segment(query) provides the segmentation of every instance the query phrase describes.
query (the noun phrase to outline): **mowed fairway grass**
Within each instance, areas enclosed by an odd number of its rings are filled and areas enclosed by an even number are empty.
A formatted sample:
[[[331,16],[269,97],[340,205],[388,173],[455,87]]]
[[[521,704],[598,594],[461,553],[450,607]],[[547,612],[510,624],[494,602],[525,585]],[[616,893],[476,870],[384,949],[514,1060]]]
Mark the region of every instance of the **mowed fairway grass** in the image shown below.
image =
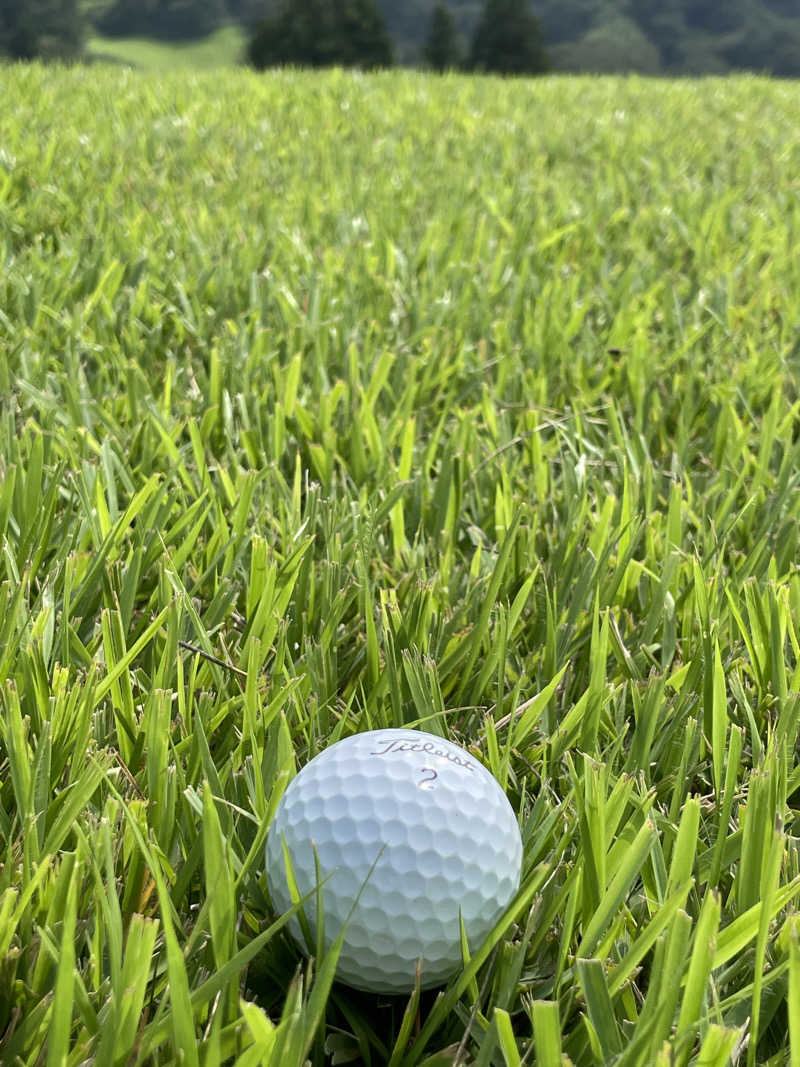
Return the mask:
[[[95,60],[113,61],[140,69],[167,72],[179,70],[201,70],[236,66],[243,58],[247,37],[239,27],[228,26],[197,41],[170,43],[143,38],[119,38],[92,36],[88,43],[88,55]]]
[[[800,507],[800,85],[749,78],[682,82],[565,78],[521,82],[408,74],[138,74],[111,68],[16,67],[0,69],[0,1010],[2,1064],[158,1064],[579,1065],[800,1064],[800,573],[797,566]],[[304,962],[269,903],[263,850],[270,820],[290,778],[320,749],[357,730],[415,725],[464,744],[496,774],[518,816],[524,840],[523,886],[508,914],[445,990],[392,999],[333,984],[334,955]]]

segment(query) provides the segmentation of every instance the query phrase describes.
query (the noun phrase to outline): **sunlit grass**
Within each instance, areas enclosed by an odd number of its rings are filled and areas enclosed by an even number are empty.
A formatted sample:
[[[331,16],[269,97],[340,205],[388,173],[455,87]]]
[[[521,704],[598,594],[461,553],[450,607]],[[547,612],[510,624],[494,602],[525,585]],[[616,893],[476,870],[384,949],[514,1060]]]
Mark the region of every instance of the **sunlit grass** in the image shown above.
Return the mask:
[[[118,38],[93,35],[87,43],[87,52],[90,58],[111,60],[147,71],[202,70],[237,66],[242,60],[247,36],[239,25],[229,25],[200,40],[173,43],[143,38],[130,37]]]
[[[552,78],[533,82],[391,74],[154,74],[35,67],[0,70],[0,605],[0,1062],[254,1063],[535,1064],[800,1063],[800,952],[797,794],[800,663],[798,311],[800,304],[800,86],[751,79],[670,82]],[[310,966],[298,957],[267,897],[263,847],[270,818],[291,775],[321,747],[352,730],[422,723],[466,745],[496,773],[521,821],[526,857],[515,915],[443,993],[380,998],[332,985],[334,955]]]

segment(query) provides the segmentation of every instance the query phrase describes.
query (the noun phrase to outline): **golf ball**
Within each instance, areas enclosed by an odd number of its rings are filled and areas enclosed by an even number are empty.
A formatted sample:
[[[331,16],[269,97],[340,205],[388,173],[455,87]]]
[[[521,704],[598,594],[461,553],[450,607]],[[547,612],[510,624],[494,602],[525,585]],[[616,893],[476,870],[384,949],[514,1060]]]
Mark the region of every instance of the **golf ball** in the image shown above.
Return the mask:
[[[267,875],[272,902],[281,913],[291,908],[283,845],[284,841],[301,897],[318,887],[314,848],[318,856],[323,915],[326,947],[347,927],[336,979],[361,990],[386,993],[408,993],[413,987],[418,959],[422,958],[422,987],[444,984],[461,965],[460,916],[472,951],[478,948],[519,888],[523,847],[518,823],[506,796],[490,772],[466,750],[436,735],[403,729],[386,729],[357,734],[334,744],[311,760],[290,783],[271,823],[266,846]],[[316,929],[316,892],[302,906],[313,936]],[[299,921],[293,916],[288,925],[301,950],[307,951]]]

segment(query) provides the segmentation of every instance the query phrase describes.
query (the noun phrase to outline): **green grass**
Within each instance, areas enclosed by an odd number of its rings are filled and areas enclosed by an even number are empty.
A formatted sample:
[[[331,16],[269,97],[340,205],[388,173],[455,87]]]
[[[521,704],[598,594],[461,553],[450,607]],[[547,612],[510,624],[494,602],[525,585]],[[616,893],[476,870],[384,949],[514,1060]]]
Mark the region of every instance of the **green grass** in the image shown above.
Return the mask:
[[[196,41],[174,43],[134,37],[116,38],[96,35],[91,37],[87,44],[88,57],[99,60],[110,60],[144,70],[167,72],[178,70],[206,70],[235,66],[241,62],[246,36],[241,26],[229,25],[206,37]]]
[[[169,1063],[565,1064],[800,1064],[799,763],[800,273],[798,86],[751,79],[679,83],[555,78],[529,83],[403,74],[154,75],[32,66],[0,70],[0,514],[0,1059],[4,1064]],[[265,830],[289,777],[331,739],[360,729],[421,724],[465,744],[497,774],[520,818],[526,853],[518,914],[444,991],[403,999],[368,996],[332,984],[332,958],[305,964],[269,907],[264,866]]]

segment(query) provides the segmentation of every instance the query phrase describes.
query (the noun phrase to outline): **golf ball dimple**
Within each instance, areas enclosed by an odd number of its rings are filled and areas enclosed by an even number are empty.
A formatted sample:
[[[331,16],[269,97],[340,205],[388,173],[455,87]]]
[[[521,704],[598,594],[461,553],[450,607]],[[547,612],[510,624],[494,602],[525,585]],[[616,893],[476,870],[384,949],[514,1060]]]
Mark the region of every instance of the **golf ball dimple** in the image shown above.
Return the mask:
[[[356,988],[381,993],[408,993],[413,987],[418,959],[422,959],[422,987],[444,984],[461,965],[460,916],[472,952],[479,947],[519,888],[523,846],[516,817],[503,791],[488,770],[468,752],[443,738],[417,731],[391,729],[366,732],[339,741],[313,758],[288,785],[269,829],[266,848],[267,878],[273,904],[280,913],[292,907],[282,847],[285,840],[300,895],[312,894],[302,907],[313,932],[316,924],[316,849],[321,877],[325,940],[328,947],[348,923],[336,978]],[[288,927],[301,949],[307,951],[299,921],[292,917]]]

